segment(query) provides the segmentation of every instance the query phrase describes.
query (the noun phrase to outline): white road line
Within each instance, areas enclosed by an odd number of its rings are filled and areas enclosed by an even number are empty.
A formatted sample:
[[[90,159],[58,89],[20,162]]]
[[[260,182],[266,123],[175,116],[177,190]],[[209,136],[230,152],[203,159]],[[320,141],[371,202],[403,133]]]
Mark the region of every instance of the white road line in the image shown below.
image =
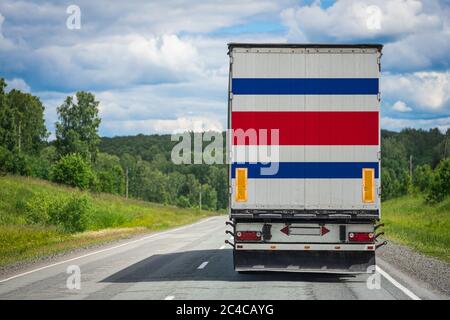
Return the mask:
[[[209,262],[207,261],[206,261],[202,263],[197,269],[204,269]]]
[[[76,257],[70,259],[55,263],[35,269],[0,280],[0,284],[32,273],[50,268],[56,266],[70,262],[87,257],[112,250],[125,246],[135,243],[147,240],[154,237],[167,234],[197,225],[198,224],[206,222],[217,217],[212,217],[205,220],[197,222],[193,224],[184,226],[166,231],[154,234],[135,240],[115,246],[107,248]]]
[[[227,247],[225,246],[227,245],[224,245],[220,247],[219,250],[221,250]]]
[[[386,272],[378,266],[376,266],[376,269],[378,273],[379,273],[385,278],[389,281],[395,286],[399,289],[405,294],[413,300],[421,300],[420,298],[408,289],[398,282],[393,278]]]
[[[174,298],[174,296],[167,296],[167,298],[166,296],[164,300],[173,300]]]

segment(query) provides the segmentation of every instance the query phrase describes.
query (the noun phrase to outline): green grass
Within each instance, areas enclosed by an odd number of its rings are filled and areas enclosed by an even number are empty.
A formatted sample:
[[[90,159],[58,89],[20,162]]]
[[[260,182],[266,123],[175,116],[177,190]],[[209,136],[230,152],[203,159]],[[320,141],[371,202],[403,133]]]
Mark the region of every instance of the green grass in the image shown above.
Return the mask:
[[[32,178],[12,176],[0,177],[0,267],[22,262],[59,253],[78,248],[126,237],[138,233],[161,230],[181,225],[188,224],[205,217],[217,214],[216,212],[202,211],[191,209],[187,209],[135,200],[127,199],[123,197],[106,194],[94,194]],[[27,216],[31,204],[35,206],[41,202],[55,202],[84,195],[88,197],[90,205],[89,213],[87,217],[87,231],[76,233],[67,233],[59,227],[43,223],[35,223],[31,224]]]
[[[387,238],[395,242],[409,246],[416,250],[428,255],[433,256],[450,263],[450,197],[446,198],[443,202],[433,205],[426,204],[421,196],[406,196],[399,198],[390,200],[382,203],[382,220],[385,224],[385,234]]]

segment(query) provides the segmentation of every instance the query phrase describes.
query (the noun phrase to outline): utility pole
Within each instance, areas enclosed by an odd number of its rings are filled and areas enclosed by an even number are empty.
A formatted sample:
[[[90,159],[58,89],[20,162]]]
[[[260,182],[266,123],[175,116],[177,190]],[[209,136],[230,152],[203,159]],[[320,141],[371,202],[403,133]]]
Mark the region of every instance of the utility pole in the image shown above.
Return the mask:
[[[199,200],[199,208],[201,212],[202,209],[202,186],[200,183],[200,187]]]
[[[126,197],[128,200],[128,188],[129,184],[128,173],[128,167],[126,167]]]
[[[412,161],[413,157],[414,156],[410,155],[409,162],[409,172],[411,179],[412,177]]]
[[[447,150],[448,140],[450,133],[450,129],[448,129],[447,132],[445,139],[444,148],[444,153],[443,158],[445,159],[447,156]]]
[[[19,119],[18,132],[18,150],[20,154],[21,148],[21,122]]]

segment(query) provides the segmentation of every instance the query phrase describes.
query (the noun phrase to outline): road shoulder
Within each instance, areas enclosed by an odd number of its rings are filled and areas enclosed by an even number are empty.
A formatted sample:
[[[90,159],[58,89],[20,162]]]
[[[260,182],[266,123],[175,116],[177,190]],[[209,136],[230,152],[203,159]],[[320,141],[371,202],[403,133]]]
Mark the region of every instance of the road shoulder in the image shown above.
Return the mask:
[[[426,256],[411,249],[405,246],[389,242],[387,245],[377,250],[377,264],[394,278],[403,283],[421,298],[426,299],[450,299],[450,265],[432,257]]]

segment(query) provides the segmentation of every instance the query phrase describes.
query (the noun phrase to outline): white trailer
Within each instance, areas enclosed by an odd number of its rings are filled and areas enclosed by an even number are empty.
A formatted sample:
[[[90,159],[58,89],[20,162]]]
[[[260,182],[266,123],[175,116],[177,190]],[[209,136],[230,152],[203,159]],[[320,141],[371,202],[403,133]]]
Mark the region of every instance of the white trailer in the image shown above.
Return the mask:
[[[233,246],[235,271],[247,271],[364,272],[372,270],[375,264],[376,224],[380,217],[380,131],[379,122],[380,100],[379,86],[381,45],[245,44],[232,42],[229,46],[230,67],[229,82],[229,118],[228,127],[232,133],[229,147],[231,151],[229,170],[229,212],[234,240]]]

